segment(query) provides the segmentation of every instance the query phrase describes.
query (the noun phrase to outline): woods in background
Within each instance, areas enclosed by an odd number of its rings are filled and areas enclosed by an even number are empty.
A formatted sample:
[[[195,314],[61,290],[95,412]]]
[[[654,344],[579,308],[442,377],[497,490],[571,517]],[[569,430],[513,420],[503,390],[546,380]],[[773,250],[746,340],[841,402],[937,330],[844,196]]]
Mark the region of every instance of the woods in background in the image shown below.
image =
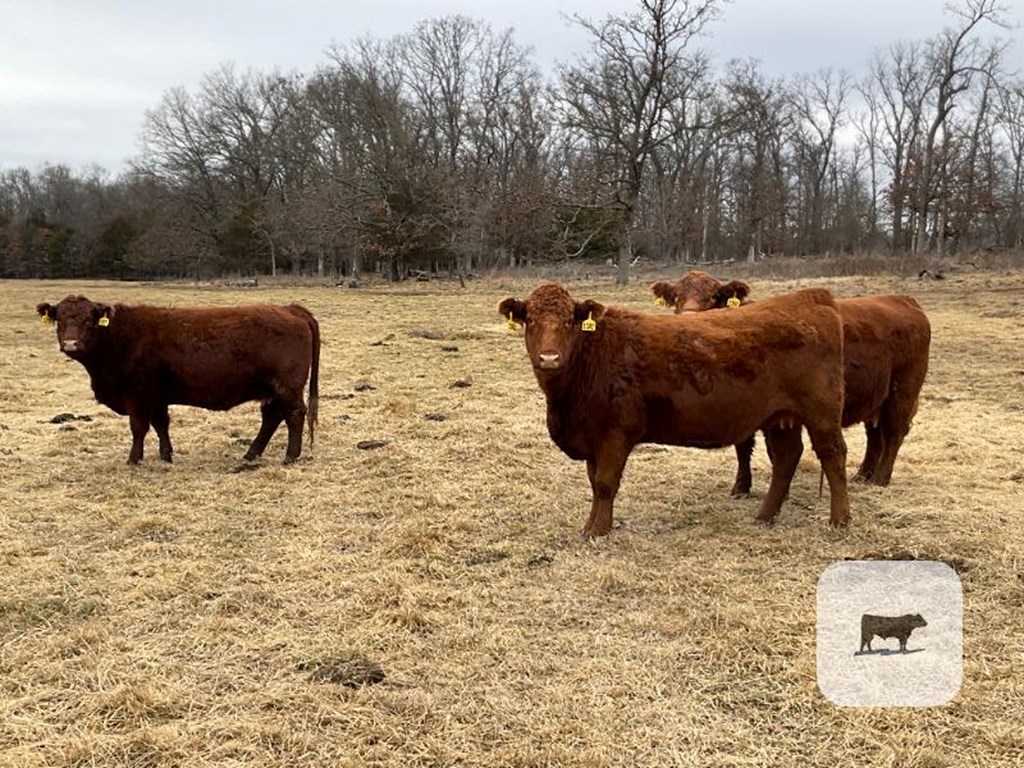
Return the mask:
[[[876,52],[860,76],[829,70],[783,78],[768,77],[757,61],[733,61],[717,72],[697,42],[722,13],[722,0],[642,0],[635,11],[598,22],[576,19],[590,34],[593,46],[578,60],[545,74],[510,30],[495,32],[487,23],[459,15],[427,20],[393,39],[364,38],[333,49],[313,74],[241,72],[229,65],[209,74],[197,90],[173,89],[144,117],[141,154],[115,179],[99,168],[76,173],[61,165],[0,170],[0,277],[209,277],[232,273],[350,275],[373,270],[399,280],[411,270],[466,272],[570,259],[616,259],[622,283],[636,257],[693,263],[711,259],[877,252],[949,254],[969,249],[1024,247],[1024,79],[1003,69],[1002,16],[995,0],[965,0],[950,13],[947,30],[933,39],[897,43]]]

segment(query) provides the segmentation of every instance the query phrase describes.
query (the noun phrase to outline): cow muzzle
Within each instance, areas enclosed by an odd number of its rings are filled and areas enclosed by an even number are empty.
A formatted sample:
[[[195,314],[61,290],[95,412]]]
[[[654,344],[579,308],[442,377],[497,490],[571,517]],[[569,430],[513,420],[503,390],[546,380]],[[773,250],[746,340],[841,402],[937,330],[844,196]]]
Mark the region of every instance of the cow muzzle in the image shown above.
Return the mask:
[[[62,339],[61,342],[61,347],[64,352],[74,352],[78,350],[78,341],[74,339]]]
[[[538,354],[538,367],[542,369],[556,369],[562,366],[562,358],[560,352],[542,352]]]

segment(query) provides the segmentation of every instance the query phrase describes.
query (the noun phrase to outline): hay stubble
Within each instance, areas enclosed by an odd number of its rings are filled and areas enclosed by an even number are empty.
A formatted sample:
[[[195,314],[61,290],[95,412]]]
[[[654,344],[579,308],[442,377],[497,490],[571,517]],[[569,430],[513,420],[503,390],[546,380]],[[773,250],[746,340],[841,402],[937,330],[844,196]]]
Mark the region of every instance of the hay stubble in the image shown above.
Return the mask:
[[[1019,450],[1024,418],[1024,276],[988,273],[930,284],[893,278],[841,278],[828,283],[839,295],[896,290],[917,294],[933,323],[932,361],[919,412],[888,488],[852,485],[852,529],[831,532],[809,449],[775,527],[752,524],[759,498],[731,500],[733,452],[644,448],[631,457],[616,506],[617,528],[608,538],[585,544],[578,537],[590,501],[585,469],[561,455],[546,436],[543,404],[521,342],[493,312],[499,298],[530,289],[523,281],[341,291],[327,287],[239,289],[121,284],[0,283],[7,318],[0,335],[0,764],[21,766],[392,765],[1010,765],[1023,761],[1024,537],[1021,530],[1024,466]],[[60,356],[52,330],[41,328],[31,308],[74,291],[101,300],[187,305],[300,300],[319,317],[323,335],[320,422],[315,447],[297,465],[282,467],[283,434],[275,437],[256,471],[233,473],[260,420],[254,404],[224,414],[172,407],[173,466],[158,461],[152,434],[142,466],[127,467],[128,423],[93,401],[84,369]],[[839,710],[822,698],[814,678],[814,592],[820,571],[836,559],[887,556],[933,558],[957,564],[966,591],[964,687],[950,705],[928,710]],[[314,672],[353,658],[380,665],[383,675],[360,687]],[[590,284],[572,290],[652,311],[644,285],[618,289]],[[847,430],[851,474],[864,451],[862,432]],[[760,441],[755,454],[755,492],[766,488],[767,464]],[[789,290],[798,284],[760,282],[758,296]],[[65,411],[93,421],[49,422]],[[385,443],[371,451],[355,447],[366,439]]]

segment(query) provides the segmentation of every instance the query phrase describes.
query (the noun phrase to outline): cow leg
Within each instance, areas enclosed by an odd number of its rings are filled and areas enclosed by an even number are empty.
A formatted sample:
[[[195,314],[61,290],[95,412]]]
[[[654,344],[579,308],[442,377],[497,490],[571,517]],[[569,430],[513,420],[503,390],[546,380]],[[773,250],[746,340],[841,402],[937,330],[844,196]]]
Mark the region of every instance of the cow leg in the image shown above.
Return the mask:
[[[260,429],[244,456],[244,461],[252,461],[261,456],[268,443],[285,417],[278,401],[270,401],[262,404],[261,409],[262,420]]]
[[[877,466],[883,451],[883,433],[877,422],[873,425],[865,421],[865,429],[867,441],[867,445],[864,457],[860,467],[855,475],[855,479],[866,482],[871,482],[877,471]]]
[[[284,463],[290,463],[296,460],[301,454],[304,421],[307,410],[305,405],[300,398],[297,404],[286,410],[285,420],[288,430],[288,443]]]
[[[847,454],[846,446],[841,429],[823,429],[807,425],[813,449],[821,464],[829,483],[830,495],[830,525],[837,527],[845,527],[849,521],[849,501],[845,466]]]
[[[129,413],[129,421],[132,434],[132,445],[128,459],[128,464],[137,464],[143,459],[143,453],[144,439],[150,428],[150,423],[149,419],[136,412]]]
[[[896,458],[904,439],[909,432],[910,426],[916,406],[916,402],[911,404],[900,403],[897,398],[893,397],[884,404],[879,422],[879,428],[881,435],[882,447],[876,469],[871,479],[872,483],[881,486],[887,486],[890,482]]]
[[[590,515],[584,527],[582,534],[585,539],[605,535],[611,531],[613,519],[613,503],[620,484],[621,478],[629,451],[617,441],[600,446],[595,460],[587,460],[588,475],[592,489],[592,505]]]
[[[737,459],[737,472],[735,482],[731,492],[732,497],[742,497],[750,494],[752,483],[751,461],[755,443],[755,435],[734,446]]]
[[[171,443],[169,435],[169,414],[167,405],[161,405],[154,409],[151,418],[152,425],[158,436],[159,442],[159,450],[160,458],[167,462],[172,462],[173,449]]]
[[[767,523],[771,523],[780,510],[782,503],[788,495],[790,485],[803,450],[800,428],[770,427],[764,431],[766,445],[772,458],[772,475],[768,490],[755,519]]]

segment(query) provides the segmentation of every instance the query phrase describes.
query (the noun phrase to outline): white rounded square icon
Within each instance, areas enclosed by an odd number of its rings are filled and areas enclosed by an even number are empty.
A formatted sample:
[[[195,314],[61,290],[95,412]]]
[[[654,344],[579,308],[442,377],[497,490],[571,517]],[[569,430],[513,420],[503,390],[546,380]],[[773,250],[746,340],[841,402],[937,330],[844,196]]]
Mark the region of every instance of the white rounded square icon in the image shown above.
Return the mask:
[[[946,704],[958,691],[962,681],[962,658],[963,596],[960,578],[950,566],[936,561],[880,561],[848,561],[831,564],[820,576],[817,589],[817,680],[820,691],[835,705],[858,707],[920,707]]]

